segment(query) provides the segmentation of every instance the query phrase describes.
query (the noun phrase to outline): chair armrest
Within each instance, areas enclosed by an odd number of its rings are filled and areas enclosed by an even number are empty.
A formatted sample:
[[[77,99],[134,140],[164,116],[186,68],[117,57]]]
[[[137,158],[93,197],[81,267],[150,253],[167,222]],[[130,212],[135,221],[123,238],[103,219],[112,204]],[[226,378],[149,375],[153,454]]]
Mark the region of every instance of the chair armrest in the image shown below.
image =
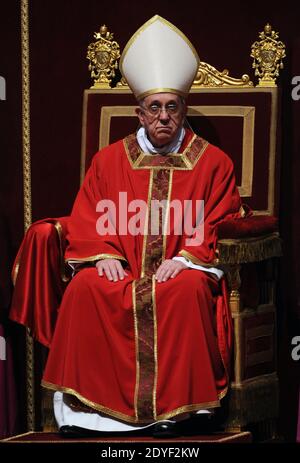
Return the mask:
[[[249,217],[233,219],[221,222],[217,227],[218,238],[217,245],[217,253],[220,265],[229,265],[253,262],[257,262],[274,257],[280,257],[282,254],[282,241],[278,232],[278,218],[271,216],[253,216]]]
[[[218,241],[217,246],[217,253],[220,265],[229,265],[262,261],[274,257],[278,257],[282,256],[282,241],[277,232],[268,235],[264,235],[253,238],[231,239],[223,239]]]
[[[66,244],[66,233],[68,218],[64,217],[60,219],[47,219],[36,222],[27,230],[14,264],[13,273],[13,278],[15,286],[10,312],[10,319],[22,324],[30,329],[33,337],[49,348],[53,334],[60,302],[66,285],[69,278],[66,274],[63,257]]]

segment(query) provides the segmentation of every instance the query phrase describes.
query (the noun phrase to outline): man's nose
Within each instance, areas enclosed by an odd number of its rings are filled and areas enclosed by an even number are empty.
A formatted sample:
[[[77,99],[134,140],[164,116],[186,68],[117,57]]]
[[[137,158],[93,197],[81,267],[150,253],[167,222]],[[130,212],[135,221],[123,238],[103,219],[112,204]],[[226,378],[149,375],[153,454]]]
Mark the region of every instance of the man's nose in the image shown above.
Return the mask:
[[[170,117],[170,116],[167,110],[165,109],[167,108],[162,107],[160,113],[160,120],[164,122],[165,122],[169,121]]]

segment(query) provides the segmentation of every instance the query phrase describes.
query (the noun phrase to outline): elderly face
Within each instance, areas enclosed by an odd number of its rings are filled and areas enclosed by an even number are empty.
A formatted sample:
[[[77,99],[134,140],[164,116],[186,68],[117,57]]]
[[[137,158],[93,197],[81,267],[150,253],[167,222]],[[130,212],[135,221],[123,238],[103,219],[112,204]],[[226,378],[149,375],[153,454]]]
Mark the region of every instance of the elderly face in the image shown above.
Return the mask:
[[[177,135],[183,124],[186,113],[186,106],[183,100],[178,95],[171,93],[159,93],[148,96],[140,102],[140,106],[136,111],[140,121],[141,125],[143,125],[152,144],[156,147],[161,147],[171,142]]]

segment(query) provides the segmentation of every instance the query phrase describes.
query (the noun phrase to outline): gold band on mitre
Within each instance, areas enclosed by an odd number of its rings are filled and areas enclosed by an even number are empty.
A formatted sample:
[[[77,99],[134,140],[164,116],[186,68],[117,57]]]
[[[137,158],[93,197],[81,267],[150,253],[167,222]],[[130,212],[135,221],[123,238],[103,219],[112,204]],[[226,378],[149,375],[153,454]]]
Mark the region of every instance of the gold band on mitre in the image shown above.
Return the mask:
[[[188,93],[184,93],[178,90],[179,89],[167,88],[154,88],[150,90],[143,93],[139,95],[135,95],[138,101],[143,99],[150,95],[154,94],[163,93],[169,93],[176,94],[184,98],[188,97]]]

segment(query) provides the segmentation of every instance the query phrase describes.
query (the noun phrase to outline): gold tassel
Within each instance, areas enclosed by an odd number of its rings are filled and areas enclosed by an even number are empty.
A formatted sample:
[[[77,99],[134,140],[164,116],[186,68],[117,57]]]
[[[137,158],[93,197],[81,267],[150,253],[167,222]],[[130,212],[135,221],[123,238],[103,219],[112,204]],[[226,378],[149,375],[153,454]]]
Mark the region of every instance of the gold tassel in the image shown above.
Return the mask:
[[[217,248],[217,252],[220,264],[235,264],[262,261],[274,257],[278,257],[282,256],[282,241],[280,238],[278,232],[268,235],[257,237],[241,239],[223,239],[218,241]]]

